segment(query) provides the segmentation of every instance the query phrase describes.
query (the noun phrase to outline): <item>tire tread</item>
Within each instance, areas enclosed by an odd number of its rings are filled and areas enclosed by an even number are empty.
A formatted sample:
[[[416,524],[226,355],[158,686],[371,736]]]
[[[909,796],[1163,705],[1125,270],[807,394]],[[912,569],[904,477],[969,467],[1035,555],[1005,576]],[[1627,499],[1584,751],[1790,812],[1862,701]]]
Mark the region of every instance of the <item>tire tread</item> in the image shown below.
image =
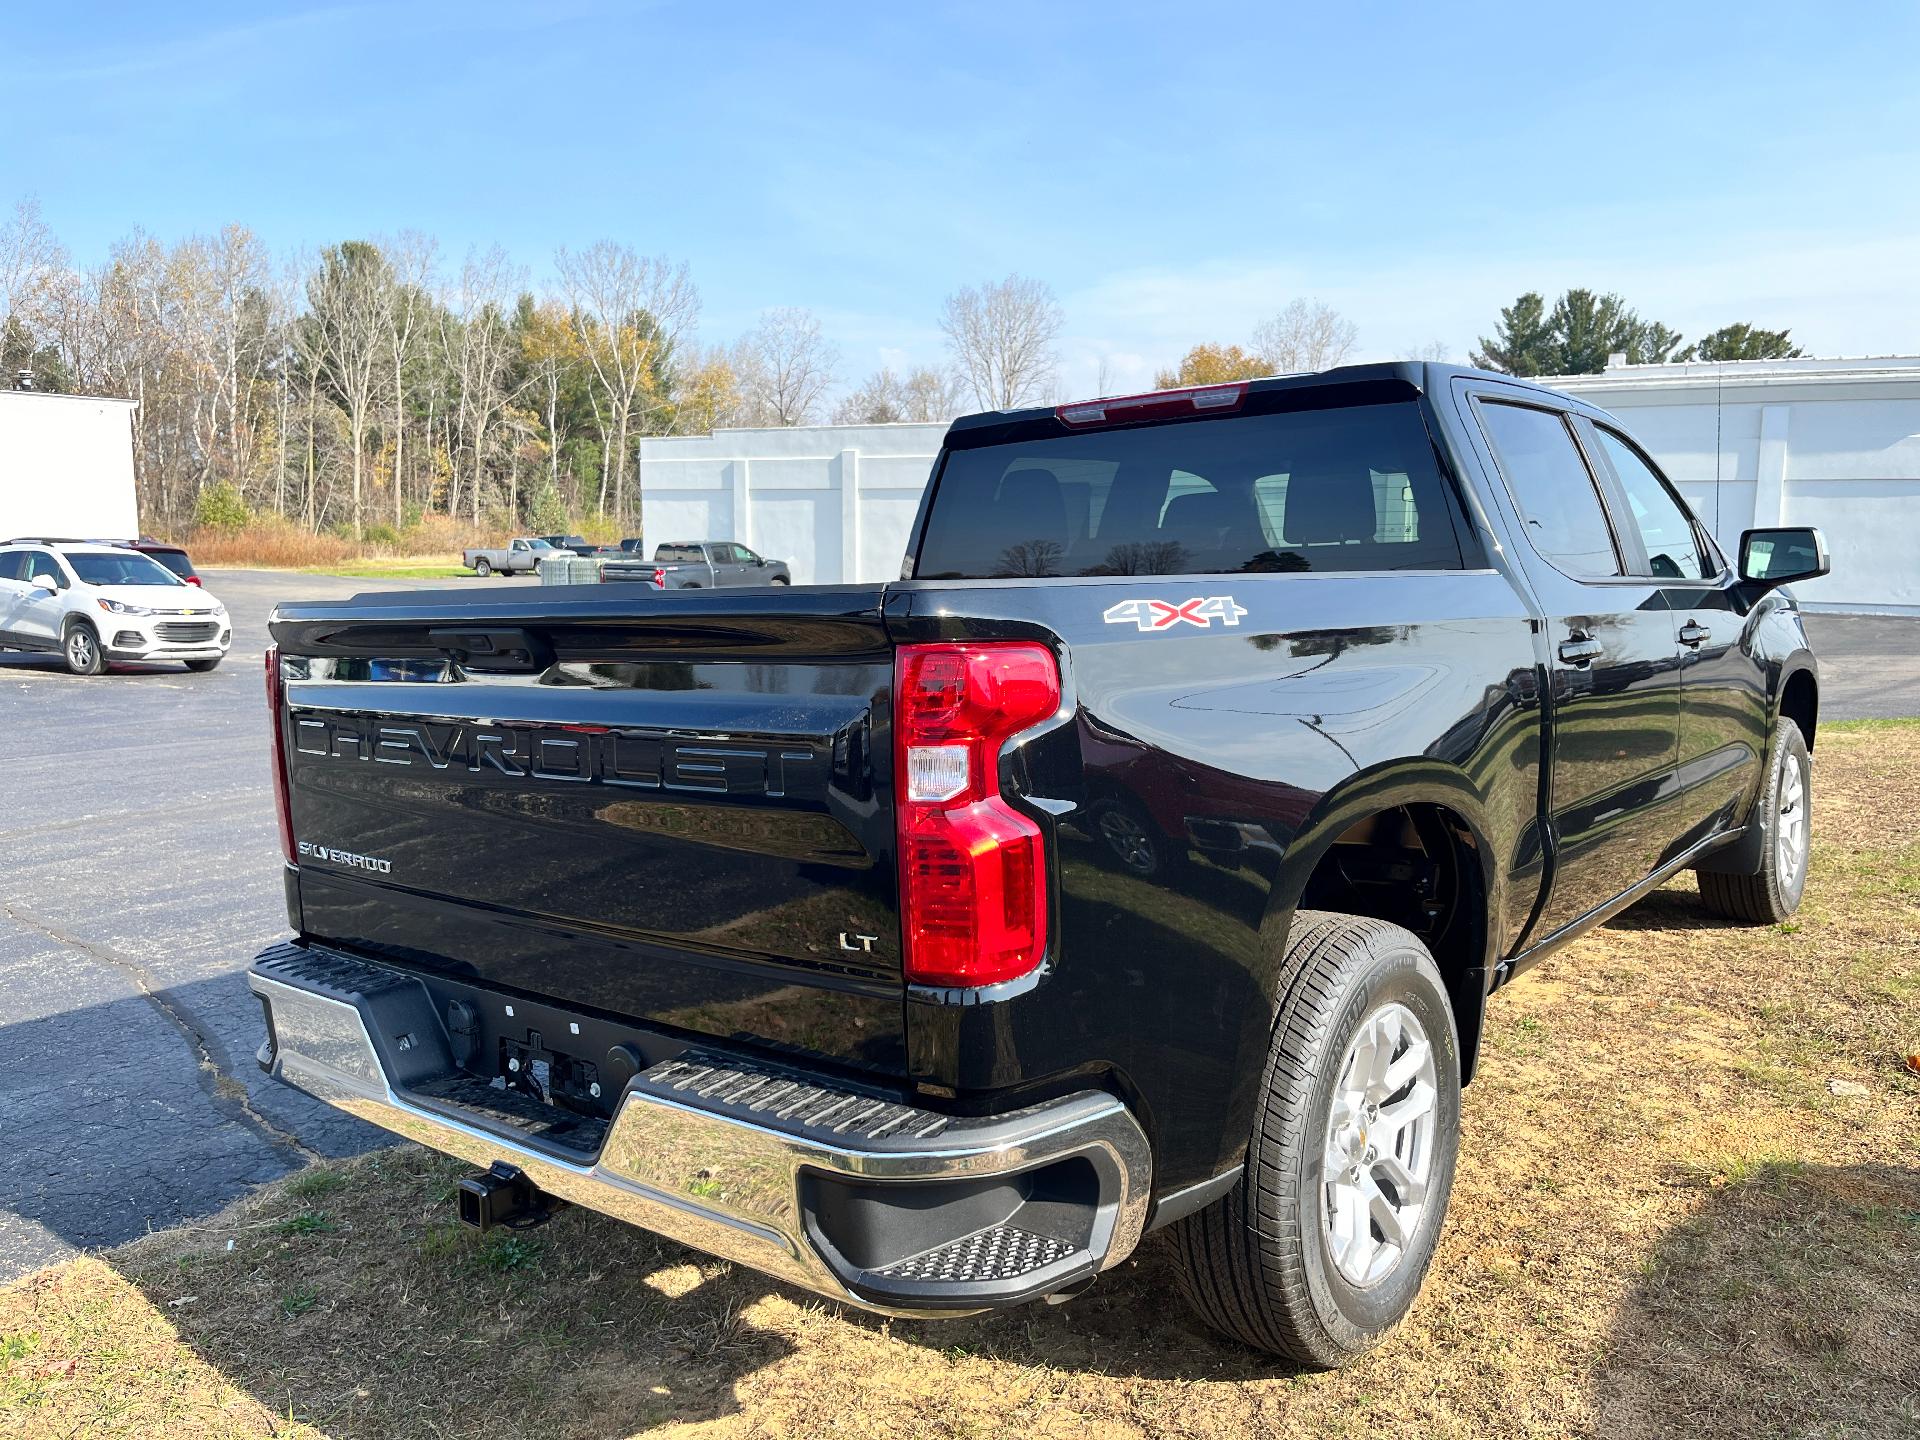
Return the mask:
[[[1282,1000],[1261,1082],[1261,1095],[1242,1180],[1224,1198],[1173,1226],[1180,1287],[1189,1304],[1213,1327],[1247,1345],[1314,1366],[1332,1366],[1351,1358],[1352,1351],[1331,1342],[1320,1325],[1301,1322],[1314,1314],[1297,1223],[1284,1197],[1294,1188],[1314,1142],[1305,1112],[1314,1077],[1306,1057],[1323,1055],[1337,1009],[1338,980],[1383,943],[1419,942],[1407,932],[1384,921],[1325,912],[1299,911],[1289,939]]]

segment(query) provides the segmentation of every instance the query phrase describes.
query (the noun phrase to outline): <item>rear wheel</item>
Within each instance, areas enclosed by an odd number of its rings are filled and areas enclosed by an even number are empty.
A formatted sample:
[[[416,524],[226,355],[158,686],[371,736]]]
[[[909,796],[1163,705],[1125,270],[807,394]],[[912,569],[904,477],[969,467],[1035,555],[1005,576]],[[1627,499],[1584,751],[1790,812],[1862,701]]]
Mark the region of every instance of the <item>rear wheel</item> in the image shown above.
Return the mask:
[[[487,557],[482,556],[476,560],[473,568],[477,576],[481,578],[487,578],[493,573],[493,566]]]
[[[788,578],[776,576],[771,579],[770,584],[777,586],[788,586],[790,582]]]
[[[1459,1053],[1451,1006],[1433,958],[1413,934],[1386,922],[1303,910],[1296,915],[1285,968],[1294,977],[1280,1009],[1241,1179],[1226,1197],[1174,1227],[1184,1295],[1207,1323],[1233,1339],[1313,1367],[1336,1367],[1371,1349],[1398,1325],[1418,1294],[1444,1219],[1457,1154],[1460,1106]]]
[[[97,634],[90,623],[84,620],[77,620],[69,623],[64,637],[63,654],[70,672],[77,675],[93,676],[102,673],[105,667],[105,657]]]
[[[1708,908],[1731,919],[1756,925],[1780,923],[1796,912],[1804,892],[1810,848],[1811,761],[1805,741],[1795,721],[1782,718],[1774,729],[1767,785],[1755,807],[1750,842],[1733,848],[1743,862],[1734,869],[1700,869],[1697,874],[1701,899]],[[1725,854],[1716,858],[1723,867],[1730,863]]]

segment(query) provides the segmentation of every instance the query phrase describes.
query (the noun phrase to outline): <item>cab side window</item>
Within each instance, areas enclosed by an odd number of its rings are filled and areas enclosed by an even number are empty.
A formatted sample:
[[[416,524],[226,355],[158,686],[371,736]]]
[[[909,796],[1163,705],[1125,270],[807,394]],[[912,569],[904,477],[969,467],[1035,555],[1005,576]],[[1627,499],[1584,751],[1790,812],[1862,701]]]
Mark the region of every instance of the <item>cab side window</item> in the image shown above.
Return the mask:
[[[1598,488],[1563,416],[1555,411],[1502,401],[1482,400],[1477,408],[1534,550],[1563,573],[1580,578],[1615,576],[1622,569]]]
[[[25,566],[26,552],[22,551],[0,552],[0,580],[24,581],[26,577]]]
[[[1626,497],[1631,520],[1644,544],[1651,576],[1672,579],[1710,578],[1719,568],[1707,556],[1694,520],[1656,472],[1624,438],[1601,426],[1593,427],[1601,448]]]

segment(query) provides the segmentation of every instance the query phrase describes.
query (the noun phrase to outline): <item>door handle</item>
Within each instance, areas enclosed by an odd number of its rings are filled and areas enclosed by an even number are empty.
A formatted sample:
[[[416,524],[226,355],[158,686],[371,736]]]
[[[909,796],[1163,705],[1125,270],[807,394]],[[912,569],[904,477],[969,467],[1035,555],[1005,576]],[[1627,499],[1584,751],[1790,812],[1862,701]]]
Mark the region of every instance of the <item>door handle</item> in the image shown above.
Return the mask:
[[[1570,638],[1561,642],[1558,648],[1558,654],[1562,661],[1571,665],[1582,667],[1589,665],[1605,651],[1600,642],[1581,632],[1575,632]]]
[[[1678,632],[1678,639],[1682,644],[1696,648],[1711,638],[1711,630],[1690,619]]]

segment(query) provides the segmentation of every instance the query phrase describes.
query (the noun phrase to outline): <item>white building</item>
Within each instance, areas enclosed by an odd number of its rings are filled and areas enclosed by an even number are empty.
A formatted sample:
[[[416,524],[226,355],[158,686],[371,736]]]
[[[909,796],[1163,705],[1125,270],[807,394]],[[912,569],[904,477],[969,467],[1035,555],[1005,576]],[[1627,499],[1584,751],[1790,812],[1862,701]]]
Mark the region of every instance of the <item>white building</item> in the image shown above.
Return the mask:
[[[704,436],[647,438],[641,441],[642,532],[649,544],[716,539],[737,541],[766,556],[788,561],[797,585],[898,579],[911,525],[946,426],[936,423],[723,429]]]
[[[132,400],[13,390],[0,390],[0,539],[31,536],[101,539],[133,539],[139,534],[133,462]]]
[[[1602,374],[1546,378],[1541,382],[1614,412],[1657,459],[1731,555],[1746,528],[1788,524],[1815,524],[1825,532],[1835,567],[1831,577],[1794,588],[1809,608],[1920,614],[1920,356],[1876,360],[1792,360],[1611,367]],[[706,436],[642,440],[642,529],[650,542],[727,538],[792,564],[796,584],[886,580],[897,576],[912,521],[945,428],[941,423],[722,430]]]
[[[1920,615],[1920,356],[1879,359],[1754,361],[1609,367],[1602,374],[1545,378],[1541,382],[1612,412],[1645,444],[1731,556],[1743,529],[1786,524],[1820,526],[1832,556],[1833,574],[1793,589],[1808,608]]]

